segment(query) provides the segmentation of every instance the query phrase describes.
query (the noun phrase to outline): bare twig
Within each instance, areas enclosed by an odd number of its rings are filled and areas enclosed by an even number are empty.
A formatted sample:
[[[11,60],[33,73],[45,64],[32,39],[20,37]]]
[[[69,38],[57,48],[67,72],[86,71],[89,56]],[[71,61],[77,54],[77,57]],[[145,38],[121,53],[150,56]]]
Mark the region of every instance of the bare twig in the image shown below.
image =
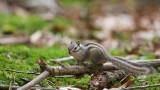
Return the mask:
[[[8,90],[10,86],[11,90],[16,90],[21,86],[14,86],[4,85],[0,84],[0,90]],[[31,87],[31,89],[29,90],[58,90],[54,88],[50,88],[38,87]]]
[[[8,90],[10,87],[12,90],[16,90],[19,86],[15,86],[5,85],[1,85],[0,83],[0,90]]]
[[[75,58],[71,56],[62,58],[54,59],[49,59],[49,61],[54,63],[54,61],[62,62],[72,60]]]
[[[61,76],[55,76],[55,78],[67,78],[76,77],[73,75],[65,75]]]
[[[12,90],[11,85],[12,87],[12,81],[11,81],[9,86],[9,90]]]
[[[32,74],[39,75],[39,73],[33,72],[29,72],[19,71],[11,69],[6,69],[4,70],[9,71],[19,73],[28,74]]]
[[[51,72],[47,71],[46,66],[47,68],[47,64],[45,63],[43,58],[41,56],[38,62],[40,68],[43,72],[41,74],[31,81],[23,86],[17,89],[18,90],[27,90],[31,88],[33,86],[40,82],[46,78],[51,74],[49,73]]]
[[[120,89],[123,90],[129,90],[142,89],[151,88],[156,87],[160,87],[160,84],[156,84],[152,85],[140,86],[131,87]]]
[[[4,69],[7,71],[16,72],[17,73],[30,74],[40,75],[40,73],[32,72],[26,72],[20,71],[9,69]],[[61,76],[55,76],[55,78],[70,78],[75,76],[73,75],[65,75]]]
[[[26,90],[30,89],[30,88],[43,80],[49,76],[49,72],[47,71],[42,72],[38,77],[37,77],[25,85],[17,89],[18,90]]]

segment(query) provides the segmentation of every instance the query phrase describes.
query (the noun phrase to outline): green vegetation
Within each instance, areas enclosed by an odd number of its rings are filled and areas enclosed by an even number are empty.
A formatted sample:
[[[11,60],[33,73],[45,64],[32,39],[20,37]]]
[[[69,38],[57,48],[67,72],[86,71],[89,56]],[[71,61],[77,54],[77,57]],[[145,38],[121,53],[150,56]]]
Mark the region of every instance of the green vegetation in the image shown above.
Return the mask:
[[[88,2],[88,0],[83,0],[85,1],[79,0],[64,0],[60,2],[61,5],[66,6],[76,4],[82,5],[81,4],[83,5],[85,2]]]
[[[160,82],[160,74],[159,73],[155,73],[147,76],[143,76],[139,78],[141,79],[137,78],[139,79],[135,78],[133,79],[134,83],[133,87],[134,86],[141,86],[150,85],[159,84]],[[144,90],[159,90],[159,87],[155,87],[146,89]]]
[[[13,15],[8,15],[4,14],[6,15],[1,14],[0,17],[0,21],[1,21],[0,23],[1,31],[5,32],[9,31],[14,32],[24,32],[29,33],[29,34],[34,32],[36,30],[42,29],[49,23],[39,17],[35,16],[25,17],[27,18]]]
[[[67,51],[68,50],[55,48],[54,47],[46,48],[38,48],[30,47],[22,45],[18,46],[0,46],[0,66],[1,64],[0,73],[0,84],[8,84],[8,86],[11,81],[13,82],[11,83],[16,82],[20,85],[24,84],[23,83],[21,79],[22,78],[27,78],[31,80],[38,75],[30,75],[26,74],[18,73],[7,71],[4,70],[7,69],[11,69],[19,71],[30,72],[40,72],[39,69],[37,62],[39,57],[43,57],[47,60],[53,58],[51,59],[57,58],[64,57],[68,56]],[[89,81],[89,77],[87,74],[83,79],[67,78],[53,78],[51,77],[47,79],[51,81],[55,84],[55,86],[78,85],[86,86],[87,84],[88,79]],[[45,80],[40,84],[43,86],[49,85],[47,83],[47,80]],[[73,64],[73,61],[69,63]]]
[[[27,17],[22,17],[14,15],[4,14],[0,14],[0,33],[6,33],[4,34],[13,33],[22,33],[31,34],[36,31],[38,30],[42,30],[45,29],[53,31],[53,33],[56,33],[58,31],[62,33],[64,32],[61,32],[65,30],[66,29],[64,28],[72,24],[72,21],[60,16],[58,16],[52,20],[50,21],[45,20],[40,17],[36,15],[31,15]],[[60,30],[63,29],[64,29],[64,30]]]
[[[5,69],[11,69],[19,71],[30,72],[40,72],[39,69],[37,62],[39,57],[44,57],[45,59],[45,60],[64,57],[68,56],[67,51],[66,49],[62,49],[54,47],[39,48],[22,45],[17,45],[19,46],[0,46],[0,66],[1,64],[0,73],[0,84],[9,84],[12,80],[12,83],[16,82],[17,83],[20,85],[22,85],[25,83],[20,79],[22,78],[26,78],[30,80],[31,80],[37,76],[37,75],[24,74],[15,72],[5,71]],[[51,87],[47,82],[48,80],[54,83],[54,87],[60,86],[75,85],[79,86],[83,86],[87,87],[87,84],[90,78],[90,76],[89,75],[85,75],[84,77],[80,79],[70,78],[58,78],[50,77],[45,80],[42,83],[41,81],[41,85],[47,87]],[[157,75],[157,73],[155,78],[155,74],[153,74],[144,79],[146,81],[144,82],[140,82],[135,79],[135,84],[133,85],[143,85],[154,84],[159,83],[160,79],[159,75]],[[68,64],[74,64],[74,61],[70,61],[69,63],[65,63]],[[52,65],[54,64],[49,64]]]

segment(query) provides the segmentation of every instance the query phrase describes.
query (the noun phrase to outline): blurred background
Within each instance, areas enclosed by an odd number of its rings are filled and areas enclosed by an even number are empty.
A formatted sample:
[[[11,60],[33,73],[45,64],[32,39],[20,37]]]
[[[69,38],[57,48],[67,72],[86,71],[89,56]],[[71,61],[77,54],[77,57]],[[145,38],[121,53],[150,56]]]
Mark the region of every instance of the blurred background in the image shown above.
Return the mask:
[[[160,58],[160,46],[159,48],[160,42],[160,0],[0,0],[0,45],[12,45],[23,44],[32,46],[37,47],[46,47],[59,46],[62,48],[66,48],[66,46],[71,40],[90,41],[99,43],[102,45],[114,55],[118,55],[122,53],[125,55],[136,57],[137,55],[142,56],[141,58]]]

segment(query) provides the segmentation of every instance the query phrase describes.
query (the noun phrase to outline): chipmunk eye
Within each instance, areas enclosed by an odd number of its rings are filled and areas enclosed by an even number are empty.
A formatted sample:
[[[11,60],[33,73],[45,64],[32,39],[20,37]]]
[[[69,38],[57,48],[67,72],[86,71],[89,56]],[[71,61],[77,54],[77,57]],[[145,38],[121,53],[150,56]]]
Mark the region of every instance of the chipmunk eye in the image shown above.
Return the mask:
[[[76,48],[78,47],[74,47],[74,50],[78,49]]]

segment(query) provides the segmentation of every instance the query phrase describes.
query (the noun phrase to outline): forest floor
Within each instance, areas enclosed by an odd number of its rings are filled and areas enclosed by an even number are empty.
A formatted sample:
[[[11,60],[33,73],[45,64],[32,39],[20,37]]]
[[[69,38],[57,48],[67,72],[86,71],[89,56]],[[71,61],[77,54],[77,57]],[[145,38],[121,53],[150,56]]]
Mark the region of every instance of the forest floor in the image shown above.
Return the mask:
[[[5,84],[9,85],[10,84],[14,85],[18,85],[20,86],[25,84],[27,80],[31,80],[35,78],[37,75],[32,74],[16,73],[18,72],[7,71],[7,69],[26,72],[33,72],[40,73],[40,69],[39,68],[37,62],[40,57],[44,57],[46,61],[49,65],[55,65],[48,62],[49,59],[53,59],[66,57],[70,55],[68,55],[67,47],[62,48],[57,45],[58,46],[46,47],[34,47],[36,46],[21,44],[23,45],[1,45],[0,48],[0,84]],[[1,31],[0,32],[4,34],[9,33],[25,33],[30,35],[31,34],[37,30],[41,29],[42,28],[50,27],[51,23],[53,24],[58,22],[59,23],[63,25],[68,22],[64,19],[60,17],[62,19],[48,22],[40,18],[35,16],[31,16],[27,19],[16,16],[14,16],[0,15],[0,21],[4,21],[0,23],[0,27]],[[88,82],[90,79],[90,75],[84,75],[84,77],[78,79],[74,77],[68,78],[61,78],[49,77],[41,82],[39,86],[48,87],[56,87],[72,85],[87,87]],[[160,75],[156,73],[148,76],[146,78],[142,78],[142,80],[138,80],[135,78],[131,78],[135,81],[134,86],[151,85],[160,83]],[[118,49],[109,49],[109,51],[108,51],[111,55],[122,56],[127,56],[127,52],[124,48],[120,48]],[[137,59],[154,59],[157,57],[153,54],[142,54],[137,57]],[[72,65],[76,63],[73,61],[67,61],[69,62],[65,62],[65,64],[70,65]],[[140,50],[144,53],[146,51]],[[53,85],[50,84],[51,81]],[[26,81],[23,80],[25,79]]]

